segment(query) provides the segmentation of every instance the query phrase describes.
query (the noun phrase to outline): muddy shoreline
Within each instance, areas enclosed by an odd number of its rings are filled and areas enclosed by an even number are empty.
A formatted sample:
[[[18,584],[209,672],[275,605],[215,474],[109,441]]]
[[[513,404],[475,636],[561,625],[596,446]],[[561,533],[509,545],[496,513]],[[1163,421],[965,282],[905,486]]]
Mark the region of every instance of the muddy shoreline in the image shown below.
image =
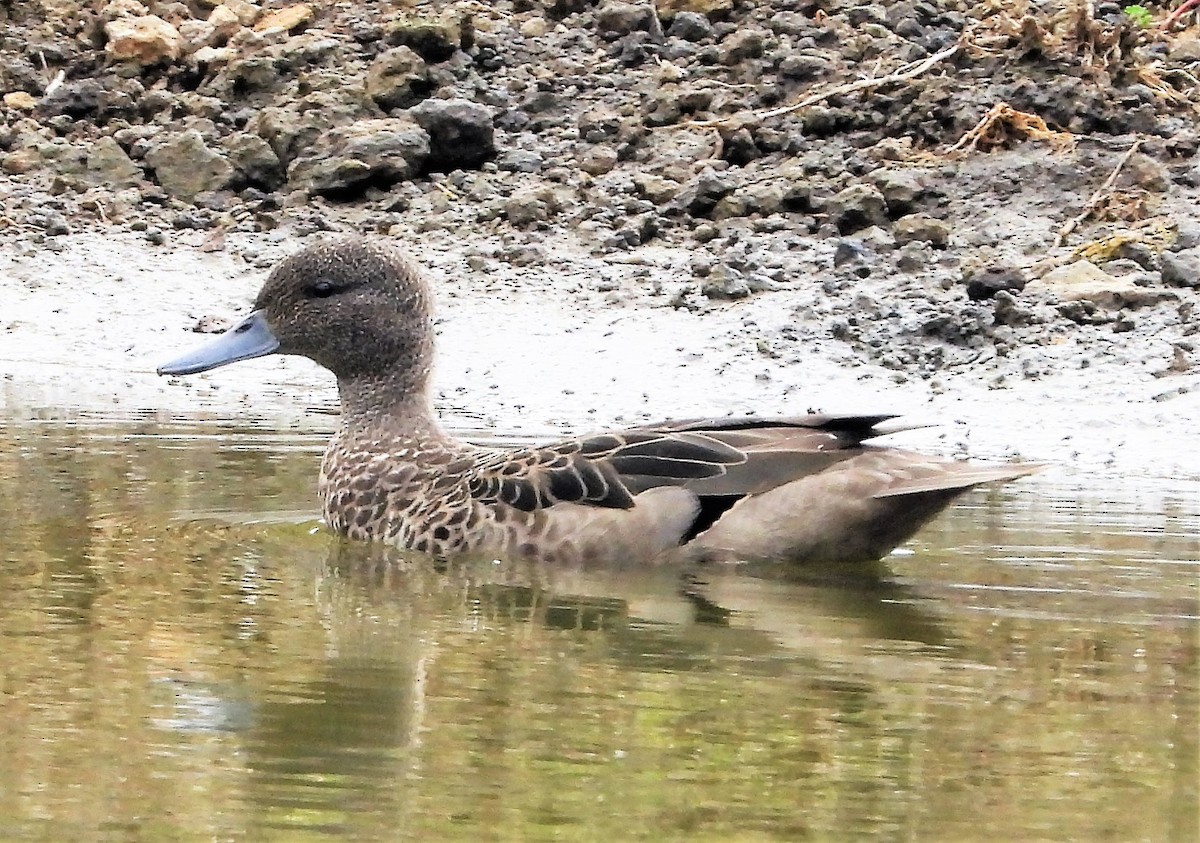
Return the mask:
[[[941,372],[934,378],[912,377],[855,360],[838,341],[784,344],[780,332],[795,321],[795,293],[772,292],[698,312],[663,305],[641,291],[656,279],[667,279],[686,255],[663,249],[637,263],[609,263],[566,241],[548,244],[555,256],[542,267],[472,270],[467,264],[479,245],[428,234],[405,244],[434,277],[439,302],[437,404],[450,428],[536,438],[674,416],[794,413],[815,410],[897,412],[938,426],[893,437],[897,442],[951,454],[1045,462],[1092,474],[1197,477],[1194,455],[1200,447],[1200,377],[1187,374],[1162,376],[1117,357],[1082,365],[1094,352],[1067,351],[1053,370],[1034,379],[1007,379],[1000,385],[986,364]],[[84,416],[91,419],[232,419],[304,430],[326,430],[335,423],[336,392],[328,375],[305,360],[276,358],[244,363],[192,378],[159,378],[153,367],[179,350],[205,338],[192,330],[200,322],[231,318],[244,311],[271,262],[296,247],[298,239],[246,237],[216,255],[184,243],[151,248],[135,236],[113,232],[67,237],[58,251],[2,258],[8,297],[0,331],[1,404],[6,420]]]

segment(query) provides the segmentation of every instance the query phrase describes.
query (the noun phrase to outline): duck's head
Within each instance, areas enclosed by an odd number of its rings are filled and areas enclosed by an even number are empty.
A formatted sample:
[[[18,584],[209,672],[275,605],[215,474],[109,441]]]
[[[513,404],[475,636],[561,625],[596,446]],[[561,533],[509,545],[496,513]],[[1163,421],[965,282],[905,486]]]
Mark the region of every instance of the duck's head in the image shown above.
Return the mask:
[[[275,353],[306,356],[333,372],[340,380],[394,373],[408,373],[423,381],[429,370],[433,332],[429,291],[418,269],[397,251],[383,243],[360,239],[343,239],[310,245],[281,262],[271,273],[258,294],[252,312],[213,341],[158,368],[159,375],[184,375],[206,371],[226,364]]]

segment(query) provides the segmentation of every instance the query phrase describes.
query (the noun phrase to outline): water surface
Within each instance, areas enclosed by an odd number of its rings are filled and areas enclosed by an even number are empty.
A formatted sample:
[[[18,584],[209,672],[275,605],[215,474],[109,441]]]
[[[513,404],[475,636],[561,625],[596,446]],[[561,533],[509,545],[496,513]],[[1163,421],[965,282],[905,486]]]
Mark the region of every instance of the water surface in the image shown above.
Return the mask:
[[[0,840],[829,840],[866,836],[920,840],[1196,840],[1197,836],[1199,482],[1073,477],[1061,471],[969,497],[888,562],[895,576],[874,586],[797,581],[774,572],[641,570],[548,571],[483,559],[444,566],[338,542],[318,528],[312,488],[323,437],[219,424],[9,423],[0,443]]]

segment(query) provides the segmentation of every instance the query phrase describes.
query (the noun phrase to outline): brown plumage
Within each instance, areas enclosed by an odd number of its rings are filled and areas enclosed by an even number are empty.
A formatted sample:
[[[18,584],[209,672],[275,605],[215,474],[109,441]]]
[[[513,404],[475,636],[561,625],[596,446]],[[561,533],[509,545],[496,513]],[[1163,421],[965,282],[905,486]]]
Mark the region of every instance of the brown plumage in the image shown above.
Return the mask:
[[[792,418],[673,421],[528,448],[500,450],[475,446],[447,435],[438,424],[428,396],[434,344],[429,288],[416,267],[389,246],[368,240],[348,239],[309,246],[281,263],[264,283],[252,314],[208,346],[159,368],[162,374],[186,374],[269,353],[303,354],[331,370],[338,380],[343,420],[323,459],[319,483],[325,517],[331,528],[354,539],[382,540],[418,552],[520,555],[549,562],[634,561],[668,558],[757,559],[840,563],[877,559],[908,538],[955,497],[976,484],[1013,479],[1037,470],[1028,466],[979,466],[868,444],[869,439],[902,428],[886,416],[809,415]]]

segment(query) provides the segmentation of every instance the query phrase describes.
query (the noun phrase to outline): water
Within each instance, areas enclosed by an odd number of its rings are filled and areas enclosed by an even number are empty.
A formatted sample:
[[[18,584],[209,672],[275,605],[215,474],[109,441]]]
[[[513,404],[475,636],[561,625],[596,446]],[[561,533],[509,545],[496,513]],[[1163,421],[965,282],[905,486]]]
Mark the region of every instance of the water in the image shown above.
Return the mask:
[[[314,521],[313,479],[324,437],[229,426],[81,422],[7,425],[0,445],[0,840],[830,840],[876,836],[916,840],[1197,840],[1199,485],[1196,481],[1074,478],[1062,471],[969,497],[890,561],[894,579],[876,587],[809,583],[716,570],[683,581],[672,571],[541,571],[482,560],[443,567],[334,541]]]

